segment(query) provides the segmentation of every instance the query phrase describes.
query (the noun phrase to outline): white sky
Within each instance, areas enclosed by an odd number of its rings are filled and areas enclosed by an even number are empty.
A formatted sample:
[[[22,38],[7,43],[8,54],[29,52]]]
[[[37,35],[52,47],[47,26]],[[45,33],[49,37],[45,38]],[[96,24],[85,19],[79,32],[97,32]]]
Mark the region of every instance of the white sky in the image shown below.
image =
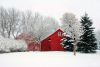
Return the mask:
[[[100,0],[0,0],[0,6],[2,6],[6,8],[15,8],[21,10],[30,10],[34,12],[38,12],[43,15],[54,17],[55,19],[59,20],[65,12],[70,12],[75,14],[77,18],[80,18],[80,16],[84,15],[85,12],[87,12],[91,18],[92,20],[93,18],[94,26],[96,29],[96,30],[100,30]]]

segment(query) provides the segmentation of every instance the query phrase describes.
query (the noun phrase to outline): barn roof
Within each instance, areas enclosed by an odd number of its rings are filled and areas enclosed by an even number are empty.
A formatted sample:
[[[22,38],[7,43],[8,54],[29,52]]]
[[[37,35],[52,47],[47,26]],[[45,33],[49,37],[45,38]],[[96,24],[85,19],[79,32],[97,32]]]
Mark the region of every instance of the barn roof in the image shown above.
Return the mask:
[[[59,31],[64,32],[60,29],[55,30],[57,31],[52,31],[54,32],[50,34],[42,40],[40,41],[42,41],[53,35],[57,32]]]

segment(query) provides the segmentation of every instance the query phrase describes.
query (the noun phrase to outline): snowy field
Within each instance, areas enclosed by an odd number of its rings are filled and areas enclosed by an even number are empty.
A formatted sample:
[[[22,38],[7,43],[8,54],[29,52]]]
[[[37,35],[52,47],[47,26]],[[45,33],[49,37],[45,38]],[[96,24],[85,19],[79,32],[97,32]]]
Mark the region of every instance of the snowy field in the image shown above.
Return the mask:
[[[100,52],[99,52],[96,54],[85,54],[77,53],[77,54],[75,57],[72,52],[18,52],[16,53],[8,53],[0,54],[0,67],[100,67]]]

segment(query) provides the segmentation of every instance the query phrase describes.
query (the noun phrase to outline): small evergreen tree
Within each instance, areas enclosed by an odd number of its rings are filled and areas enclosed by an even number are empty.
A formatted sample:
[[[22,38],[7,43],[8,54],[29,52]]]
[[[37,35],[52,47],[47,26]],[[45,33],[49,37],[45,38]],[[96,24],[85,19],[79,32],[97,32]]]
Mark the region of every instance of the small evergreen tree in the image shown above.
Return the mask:
[[[81,23],[83,31],[83,33],[80,37],[80,43],[78,43],[78,51],[86,53],[91,53],[95,52],[95,51],[97,48],[96,40],[94,32],[94,28],[92,26],[93,22],[91,20],[88,16],[88,14],[85,14],[81,19]]]
[[[64,50],[67,51],[73,51],[73,44],[74,40],[72,38],[68,37],[63,41]]]

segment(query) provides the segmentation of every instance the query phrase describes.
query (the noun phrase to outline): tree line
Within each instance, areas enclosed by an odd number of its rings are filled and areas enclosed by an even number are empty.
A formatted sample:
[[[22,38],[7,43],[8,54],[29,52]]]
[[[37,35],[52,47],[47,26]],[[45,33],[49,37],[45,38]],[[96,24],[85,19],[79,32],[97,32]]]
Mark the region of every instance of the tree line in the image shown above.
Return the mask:
[[[51,17],[43,16],[38,13],[34,13],[30,11],[24,11],[26,12],[15,10],[17,9],[11,8],[6,9],[2,7],[0,7],[0,35],[4,37],[5,38],[17,38],[15,37],[22,33],[26,33],[29,34],[34,37],[37,41],[40,41],[47,37],[49,35],[56,31],[59,28],[58,21]],[[73,13],[67,13],[66,11],[66,13],[62,15],[61,21],[62,25],[60,27],[65,33],[71,37],[71,39],[78,41],[77,48],[78,51],[88,53],[95,52],[93,51],[97,49],[97,47],[96,40],[94,32],[94,28],[92,26],[93,22],[92,21],[88,16],[88,14],[85,14],[85,15],[81,17],[81,21],[79,21]],[[69,43],[67,39],[66,41],[65,46]],[[71,50],[73,49],[70,46]]]
[[[52,32],[56,30],[59,26],[57,21],[51,17],[49,17],[43,16],[38,13],[32,13],[32,12],[27,10],[27,11],[24,12],[16,10],[17,9],[11,8],[6,9],[2,7],[0,7],[0,35],[1,35],[6,38],[14,38],[20,34],[21,33],[27,33],[31,35],[36,38],[36,39],[40,41],[41,40]]]
[[[65,47],[65,50],[72,51],[76,48],[72,48],[74,47],[74,43],[73,45],[74,42],[75,41],[76,42],[77,42],[76,47],[77,45],[77,51],[85,53],[95,53],[97,48],[97,44],[96,40],[97,40],[95,36],[94,30],[95,28],[91,25],[93,25],[92,18],[91,20],[87,13],[85,13],[85,15],[81,17],[81,19],[78,24],[78,21],[76,21],[75,16],[71,14],[65,13],[63,16],[63,20],[65,23],[63,27],[66,27],[64,28],[66,32],[66,33],[71,35],[71,36],[70,40],[69,38],[64,41],[63,43]],[[74,41],[73,41],[71,40],[74,40]]]

